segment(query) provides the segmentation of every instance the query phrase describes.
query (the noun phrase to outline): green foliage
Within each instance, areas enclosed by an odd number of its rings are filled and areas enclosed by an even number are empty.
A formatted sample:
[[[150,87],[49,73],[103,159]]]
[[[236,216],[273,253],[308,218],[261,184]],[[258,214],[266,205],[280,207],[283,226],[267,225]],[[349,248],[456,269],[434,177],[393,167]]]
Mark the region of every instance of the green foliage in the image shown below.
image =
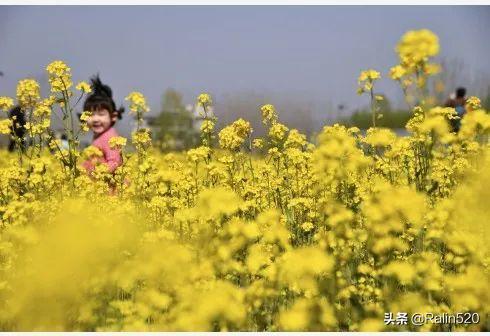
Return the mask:
[[[410,112],[403,110],[396,110],[394,111],[389,111],[381,112],[382,118],[378,119],[377,126],[381,127],[394,128],[404,128],[406,123],[410,118]],[[341,120],[341,123],[350,126],[355,126],[361,129],[366,129],[371,127],[371,112],[367,110],[363,110],[359,111],[355,111],[350,118]]]
[[[481,107],[488,111],[489,109],[490,111],[490,85],[487,89],[487,93],[485,97],[482,97],[481,102]]]
[[[189,111],[184,107],[182,96],[179,92],[173,89],[167,89],[163,96],[161,112],[152,123],[152,125],[155,130],[155,139],[158,144],[159,142],[161,150],[178,150],[187,149],[195,145],[198,139],[198,133],[194,127],[194,118],[191,111]]]
[[[412,115],[408,110],[393,110],[390,101],[383,95],[383,100],[378,102],[379,110],[377,114],[379,118],[376,122],[376,125],[380,127],[395,128],[403,128]],[[354,112],[350,117],[341,119],[339,123],[349,126],[355,126],[361,129],[367,129],[372,126],[372,112],[366,108]]]

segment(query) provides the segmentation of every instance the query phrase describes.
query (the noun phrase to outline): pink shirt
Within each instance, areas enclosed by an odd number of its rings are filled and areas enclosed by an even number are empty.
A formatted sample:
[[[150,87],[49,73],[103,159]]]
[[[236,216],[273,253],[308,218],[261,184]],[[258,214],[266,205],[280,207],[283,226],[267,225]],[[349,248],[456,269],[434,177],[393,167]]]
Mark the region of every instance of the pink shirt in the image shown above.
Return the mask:
[[[110,127],[110,128],[100,135],[94,139],[92,145],[100,149],[103,153],[103,157],[99,158],[98,162],[107,164],[110,172],[114,172],[114,170],[122,164],[122,159],[120,151],[116,149],[111,149],[109,145],[109,140],[114,137],[118,136],[117,132],[114,127]],[[88,172],[92,172],[95,168],[93,164],[89,161],[85,161],[82,165]]]

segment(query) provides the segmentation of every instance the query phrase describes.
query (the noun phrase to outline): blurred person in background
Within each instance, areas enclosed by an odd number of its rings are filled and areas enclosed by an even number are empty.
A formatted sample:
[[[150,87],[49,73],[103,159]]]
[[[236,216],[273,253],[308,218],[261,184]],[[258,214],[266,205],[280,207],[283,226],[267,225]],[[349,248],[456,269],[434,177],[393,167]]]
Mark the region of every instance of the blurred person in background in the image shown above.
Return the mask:
[[[448,101],[446,102],[445,107],[451,107],[455,109],[459,119],[452,119],[451,124],[453,132],[459,132],[461,125],[461,120],[466,113],[466,109],[465,107],[467,98],[466,97],[466,88],[460,86],[450,97]]]
[[[24,137],[25,133],[25,127],[26,122],[24,114],[19,106],[14,106],[9,112],[9,119],[12,119],[11,135],[8,148],[9,151],[12,152],[16,149],[16,142],[15,138],[20,139],[19,143],[23,151],[25,148],[25,141]]]
[[[60,137],[61,144],[61,148],[67,150],[69,150],[69,144],[67,135],[63,133]]]

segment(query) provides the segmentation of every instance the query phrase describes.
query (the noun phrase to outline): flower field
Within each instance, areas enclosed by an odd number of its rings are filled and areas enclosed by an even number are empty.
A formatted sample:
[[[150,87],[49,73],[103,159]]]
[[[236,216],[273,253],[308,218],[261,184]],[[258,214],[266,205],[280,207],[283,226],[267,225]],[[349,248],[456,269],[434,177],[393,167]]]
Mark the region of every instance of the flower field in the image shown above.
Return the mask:
[[[365,133],[340,125],[326,125],[316,139],[308,141],[305,135],[281,123],[281,114],[270,104],[258,108],[268,135],[257,139],[248,121],[240,119],[218,131],[215,117],[207,113],[213,103],[210,94],[202,93],[196,100],[202,108],[201,145],[186,152],[161,154],[151,143],[150,131],[142,126],[148,107],[142,93],[132,92],[126,99],[137,124],[131,138],[114,137],[109,145],[122,151],[123,163],[113,174],[100,163],[90,177],[80,165],[85,160],[94,160],[102,154],[95,146],[79,150],[79,136],[87,131],[88,111],[76,119],[77,104],[91,89],[87,83],[72,84],[70,68],[60,60],[47,66],[52,95],[42,99],[38,83],[30,78],[19,82],[16,99],[26,117],[26,137],[33,141],[24,151],[16,138],[17,150],[11,153],[3,149],[0,156],[0,330],[5,331],[168,331],[318,331],[489,330],[490,294],[490,235],[488,201],[490,197],[490,115],[481,108],[478,97],[470,97],[459,133],[451,132],[450,121],[456,118],[455,109],[430,105],[428,83],[439,70],[432,60],[439,52],[438,37],[428,30],[406,32],[396,47],[400,62],[387,75],[399,83],[414,114],[406,126],[409,136],[400,137],[390,130],[375,126],[382,113],[377,106],[382,97],[376,94],[376,84],[382,73],[372,69],[360,73],[359,92],[371,103],[373,126]],[[428,323],[424,325],[386,323],[385,313],[479,313],[480,322],[468,324]],[[55,114],[68,134],[68,147],[64,149],[49,129]],[[2,118],[14,104],[13,98],[0,97]],[[6,119],[0,120],[0,133],[9,134],[14,121]]]

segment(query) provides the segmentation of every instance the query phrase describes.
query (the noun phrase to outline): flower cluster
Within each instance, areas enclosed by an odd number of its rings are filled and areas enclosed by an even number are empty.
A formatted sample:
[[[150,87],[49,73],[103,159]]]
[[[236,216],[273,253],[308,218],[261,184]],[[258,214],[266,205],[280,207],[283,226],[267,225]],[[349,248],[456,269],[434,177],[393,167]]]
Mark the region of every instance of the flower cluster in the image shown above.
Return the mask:
[[[37,103],[40,98],[40,89],[39,85],[35,80],[31,79],[25,79],[18,82],[17,88],[17,99],[21,107],[25,109],[33,108]]]
[[[76,89],[83,92],[83,93],[87,94],[92,92],[92,88],[91,88],[90,84],[87,83],[83,81],[81,81],[76,85]]]
[[[395,49],[399,57],[400,64],[391,68],[389,74],[390,78],[398,82],[402,89],[406,101],[410,107],[414,99],[418,99],[417,105],[433,105],[434,98],[427,95],[427,84],[429,77],[433,76],[441,72],[441,66],[436,63],[430,63],[431,58],[437,56],[439,52],[439,39],[433,32],[427,29],[423,29],[416,31],[409,31],[402,36]],[[444,91],[444,83],[439,80],[434,85],[436,92],[440,93]]]
[[[266,104],[261,107],[262,119],[264,124],[266,124],[273,123],[277,121],[277,114],[275,108],[272,104]]]
[[[408,68],[412,68],[426,61],[431,57],[436,56],[439,52],[440,47],[438,37],[431,30],[426,29],[415,31],[409,31],[403,35],[396,47],[396,50],[399,55],[401,64]]]
[[[132,133],[132,140],[135,145],[139,145],[143,146],[147,145],[151,142],[151,138],[150,133],[148,129],[144,128],[145,129],[141,129]]]
[[[249,122],[244,120],[240,118],[229,126],[220,131],[219,136],[219,143],[222,148],[234,151],[239,149],[247,138],[251,135],[252,129]]]
[[[371,69],[368,70],[365,70],[360,73],[358,80],[359,87],[358,91],[358,95],[364,92],[370,92],[373,88],[373,82],[381,78],[381,76],[379,72],[375,70]]]
[[[5,111],[5,112],[11,109],[12,108],[14,103],[12,98],[3,96],[1,97],[0,98],[0,110]]]
[[[12,125],[12,120],[8,119],[3,119],[5,120],[0,120],[0,134],[10,134]]]
[[[49,78],[49,82],[51,86],[51,92],[56,93],[62,92],[66,92],[72,86],[71,75],[71,69],[63,61],[57,60],[49,64],[46,68]]]
[[[141,113],[145,113],[149,111],[149,107],[147,106],[146,99],[140,92],[132,92],[124,99],[130,102],[130,111],[136,114]]]
[[[279,122],[279,115],[271,104],[258,109],[266,128],[265,136],[252,139],[252,125],[241,118],[219,131],[219,147],[212,141],[216,120],[206,114],[202,125],[203,144],[186,152],[161,153],[151,146],[151,132],[138,124],[131,140],[120,137],[111,138],[110,147],[121,150],[123,164],[113,172],[99,162],[103,152],[91,145],[80,153],[75,135],[69,132],[69,149],[63,148],[43,125],[60,103],[51,97],[41,100],[31,84],[22,83],[19,97],[28,107],[27,139],[41,144],[49,139],[49,148],[0,154],[0,330],[171,331],[479,331],[489,330],[490,268],[488,209],[490,174],[490,116],[476,97],[468,100],[469,111],[462,119],[459,133],[450,132],[449,121],[456,116],[453,108],[416,106],[407,125],[408,136],[397,136],[392,130],[376,127],[365,132],[338,124],[325,126],[312,142],[299,131]],[[481,318],[479,324],[384,324],[385,312],[432,313],[477,312]],[[143,96],[130,94],[129,99],[135,111],[144,112],[146,104]],[[90,176],[77,169],[80,156],[96,166]],[[364,84],[380,78],[377,71],[366,71],[359,77]],[[12,120],[0,121],[0,133],[9,132]],[[0,108],[9,109],[13,101],[1,96]],[[64,113],[70,113],[69,95],[64,94]],[[210,96],[199,97],[200,105],[210,107]],[[89,113],[82,113],[81,123],[88,121]]]
[[[212,99],[210,95],[206,93],[201,93],[197,98],[197,103],[201,106],[205,108],[209,107],[212,103]]]
[[[109,140],[109,144],[110,148],[115,149],[122,149],[127,143],[127,139],[123,137],[117,136],[118,137],[114,137]]]

